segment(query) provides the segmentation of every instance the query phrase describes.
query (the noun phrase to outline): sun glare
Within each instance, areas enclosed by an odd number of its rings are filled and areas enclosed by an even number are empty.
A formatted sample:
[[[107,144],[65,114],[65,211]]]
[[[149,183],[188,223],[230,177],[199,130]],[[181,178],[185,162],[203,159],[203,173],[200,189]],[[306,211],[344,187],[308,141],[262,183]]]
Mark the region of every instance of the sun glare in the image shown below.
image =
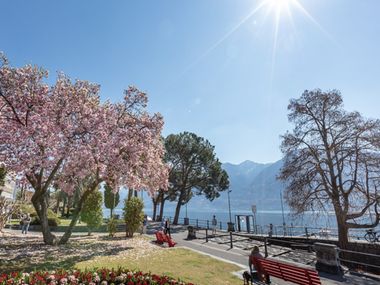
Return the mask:
[[[328,38],[335,43],[334,39],[323,28],[313,17],[303,5],[301,4],[303,0],[258,0],[256,6],[234,26],[220,38],[216,41],[194,61],[186,67],[184,71],[179,75],[181,76],[189,70],[209,54],[218,47],[243,25],[258,14],[266,10],[264,18],[271,16],[273,19],[274,33],[273,38],[272,57],[271,78],[273,79],[278,43],[278,39],[280,31],[280,23],[285,25],[289,24],[292,28],[295,35],[297,35],[296,25],[293,16],[304,16],[312,23]]]
[[[277,11],[280,11],[284,9],[284,8],[288,8],[292,1],[293,0],[268,0],[266,1],[269,6]]]

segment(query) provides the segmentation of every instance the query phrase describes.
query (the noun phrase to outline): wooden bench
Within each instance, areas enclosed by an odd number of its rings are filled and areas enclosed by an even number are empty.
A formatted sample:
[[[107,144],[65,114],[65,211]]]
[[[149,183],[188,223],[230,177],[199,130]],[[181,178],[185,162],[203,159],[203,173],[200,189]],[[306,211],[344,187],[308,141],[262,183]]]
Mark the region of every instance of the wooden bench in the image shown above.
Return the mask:
[[[260,271],[270,276],[276,277],[296,284],[303,285],[322,285],[317,271],[315,270],[304,268],[289,264],[279,262],[269,259],[260,258],[260,259],[256,258],[255,261],[258,265]]]
[[[168,243],[169,247],[173,247],[177,244],[169,236],[162,231],[158,231],[155,233],[156,237],[156,243],[160,244],[164,244],[166,242]]]

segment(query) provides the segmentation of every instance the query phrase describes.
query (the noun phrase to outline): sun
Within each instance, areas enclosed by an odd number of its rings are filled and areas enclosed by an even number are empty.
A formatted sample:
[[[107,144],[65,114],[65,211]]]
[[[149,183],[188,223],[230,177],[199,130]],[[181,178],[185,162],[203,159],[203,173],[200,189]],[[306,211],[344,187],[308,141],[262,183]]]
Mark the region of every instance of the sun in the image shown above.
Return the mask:
[[[291,5],[294,0],[267,0],[264,2],[268,2],[265,4],[267,5],[271,8],[269,9],[274,9],[277,13],[277,11],[280,12],[285,9],[289,9],[289,5]]]

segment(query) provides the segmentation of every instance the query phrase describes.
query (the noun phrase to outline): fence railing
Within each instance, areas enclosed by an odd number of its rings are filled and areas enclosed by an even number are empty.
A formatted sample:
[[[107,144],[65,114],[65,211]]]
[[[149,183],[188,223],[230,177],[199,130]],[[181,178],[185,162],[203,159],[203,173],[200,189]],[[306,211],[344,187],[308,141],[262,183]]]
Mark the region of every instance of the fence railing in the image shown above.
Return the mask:
[[[248,249],[251,248],[255,245],[262,247],[264,256],[269,257],[269,249],[273,246],[287,248],[282,253],[271,255],[272,258],[292,251],[293,250],[304,250],[308,252],[308,257],[314,250],[314,241],[310,239],[303,242],[280,239],[281,238],[271,238],[267,236],[263,236],[260,240],[256,239],[260,236],[256,236],[253,240],[252,236],[246,236],[248,235],[237,232],[233,232],[219,231],[215,234],[210,234],[210,229],[199,229],[197,233],[200,237],[199,238],[203,239],[207,242],[213,241],[219,244],[227,244],[231,250],[238,243],[244,242],[249,245],[244,248]],[[362,272],[369,272],[377,274],[380,274],[380,255],[376,254],[358,251],[339,249],[337,246],[337,254],[339,263],[344,265],[350,269],[359,273]]]
[[[331,227],[316,227],[293,225],[255,225],[251,225],[249,229],[239,231],[261,236],[278,237],[305,237],[308,239],[318,238],[327,239],[338,239],[338,229]],[[211,220],[195,219],[180,217],[179,222],[180,224],[196,226],[194,227],[198,228],[205,228],[209,229],[213,228]],[[349,240],[363,240],[367,229],[349,229]],[[227,230],[228,228],[227,222],[219,221],[217,227],[220,230]],[[172,221],[172,217],[168,218]],[[185,222],[187,219],[188,223]],[[377,229],[380,231],[380,228]]]

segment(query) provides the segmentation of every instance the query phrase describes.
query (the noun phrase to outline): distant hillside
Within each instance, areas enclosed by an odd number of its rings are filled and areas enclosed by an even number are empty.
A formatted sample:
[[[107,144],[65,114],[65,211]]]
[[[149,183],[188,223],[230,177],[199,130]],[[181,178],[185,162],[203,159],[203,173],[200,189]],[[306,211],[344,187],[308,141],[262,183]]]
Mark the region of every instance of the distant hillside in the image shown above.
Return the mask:
[[[264,164],[252,162],[247,160],[239,164],[224,163],[222,166],[228,173],[230,181],[230,192],[231,207],[232,211],[250,211],[252,203],[257,205],[257,209],[261,211],[266,210],[281,210],[280,192],[284,190],[283,184],[275,178],[283,164],[282,160],[272,163]],[[228,205],[227,192],[224,192],[219,198],[211,202],[207,200],[202,196],[197,196],[192,199],[188,205],[188,209],[196,209],[200,211],[224,211],[228,210]],[[146,209],[152,209],[151,199],[144,193],[144,201]],[[176,203],[166,202],[165,209],[169,211],[174,209]],[[125,190],[121,192],[121,201],[127,194]],[[180,212],[184,214],[184,206]],[[118,207],[122,208],[122,202]],[[287,208],[284,201],[284,208]]]
[[[236,165],[228,163],[223,164],[223,168],[227,171],[230,179],[230,188],[231,208],[238,210],[250,210],[252,204],[257,205],[257,210],[281,210],[281,206],[280,193],[284,188],[283,184],[279,181],[276,178],[283,163],[282,160],[273,163],[265,164],[261,164],[250,161],[246,161],[240,164]],[[225,199],[227,199],[227,195],[222,195],[224,196],[213,203],[216,208],[219,206],[225,205]]]

